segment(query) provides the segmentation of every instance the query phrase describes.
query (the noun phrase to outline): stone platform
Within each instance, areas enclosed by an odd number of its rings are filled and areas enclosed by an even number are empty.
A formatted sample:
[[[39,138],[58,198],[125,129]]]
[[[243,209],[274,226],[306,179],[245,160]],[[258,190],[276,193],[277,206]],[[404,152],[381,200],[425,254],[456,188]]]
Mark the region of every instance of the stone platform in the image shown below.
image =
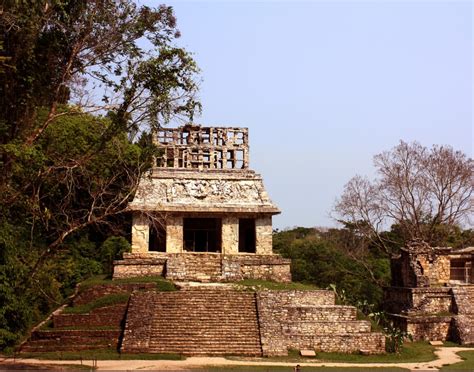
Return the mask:
[[[454,341],[464,345],[474,345],[474,286],[470,285],[463,286],[425,287],[418,288],[396,287],[386,288],[384,292],[384,302],[386,309],[398,327],[412,335],[414,340],[421,340]]]
[[[225,282],[239,281],[246,279],[253,279],[268,280],[278,282],[291,282],[290,260],[275,254],[271,255],[242,254],[234,255],[223,255],[219,253],[149,253],[125,253],[123,260],[115,261],[113,279],[144,276],[162,276],[168,279],[178,281]]]
[[[86,304],[108,295],[120,293],[130,294],[128,301],[97,308],[86,314],[55,314],[51,327],[35,331],[20,351],[78,351],[86,349],[112,349],[128,353],[176,353],[186,355],[225,355],[268,356],[287,355],[289,348],[334,352],[347,352],[382,353],[386,350],[384,334],[372,332],[369,321],[357,320],[355,307],[335,305],[334,292],[319,290],[302,291],[294,290],[264,290],[258,291],[237,289],[229,284],[219,285],[183,286],[181,290],[168,292],[157,291],[153,283],[137,284],[112,284],[95,286],[81,292],[73,301],[74,305]]]

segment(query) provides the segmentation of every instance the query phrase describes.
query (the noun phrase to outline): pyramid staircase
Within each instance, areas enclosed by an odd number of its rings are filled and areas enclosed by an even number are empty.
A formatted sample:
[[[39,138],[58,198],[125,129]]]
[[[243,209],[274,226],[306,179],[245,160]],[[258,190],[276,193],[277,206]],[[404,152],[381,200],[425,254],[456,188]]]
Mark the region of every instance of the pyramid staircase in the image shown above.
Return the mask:
[[[230,290],[190,289],[174,292],[150,292],[134,293],[131,299],[122,346],[122,352],[175,353],[187,355],[233,355],[262,356],[255,293],[242,291]]]
[[[118,349],[123,330],[124,320],[127,314],[128,302],[125,295],[124,302],[96,308],[86,313],[66,313],[63,308],[58,312],[53,313],[48,323],[44,326],[34,330],[26,343],[20,346],[20,352],[68,352],[88,350]],[[96,285],[78,293],[73,299],[71,306],[75,307],[91,303],[105,296],[119,294],[129,294],[135,290],[151,289],[156,286],[152,283],[139,283],[141,284]]]

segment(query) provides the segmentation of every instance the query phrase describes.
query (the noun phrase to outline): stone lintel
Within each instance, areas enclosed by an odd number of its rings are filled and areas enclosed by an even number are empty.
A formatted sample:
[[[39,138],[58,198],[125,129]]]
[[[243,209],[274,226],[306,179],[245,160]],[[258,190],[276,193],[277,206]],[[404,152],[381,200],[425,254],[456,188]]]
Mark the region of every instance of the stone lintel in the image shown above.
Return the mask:
[[[248,207],[238,206],[204,206],[184,204],[171,204],[161,205],[157,204],[153,205],[140,203],[136,203],[130,202],[128,208],[130,211],[141,211],[150,212],[155,211],[165,213],[221,213],[225,214],[232,213],[257,214],[265,214],[274,215],[282,213],[279,209],[273,206],[252,206]]]

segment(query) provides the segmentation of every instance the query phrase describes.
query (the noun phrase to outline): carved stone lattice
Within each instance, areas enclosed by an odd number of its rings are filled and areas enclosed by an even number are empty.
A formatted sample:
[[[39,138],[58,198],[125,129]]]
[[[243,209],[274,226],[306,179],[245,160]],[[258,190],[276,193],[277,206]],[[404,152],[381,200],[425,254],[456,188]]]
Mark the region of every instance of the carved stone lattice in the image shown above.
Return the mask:
[[[249,161],[248,158],[249,149],[248,144],[248,129],[236,127],[202,127],[198,125],[188,125],[176,128],[164,128],[159,130],[155,139],[155,143],[161,151],[161,155],[157,160],[156,167],[165,168],[198,169],[247,169]]]

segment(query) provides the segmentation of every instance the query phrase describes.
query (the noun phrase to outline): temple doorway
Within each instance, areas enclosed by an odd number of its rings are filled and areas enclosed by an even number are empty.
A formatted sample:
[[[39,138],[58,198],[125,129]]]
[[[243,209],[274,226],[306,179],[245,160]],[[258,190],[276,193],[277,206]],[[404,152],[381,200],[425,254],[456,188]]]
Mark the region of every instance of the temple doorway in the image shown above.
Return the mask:
[[[220,218],[183,218],[183,242],[184,250],[190,252],[221,252],[221,240],[222,222]]]

